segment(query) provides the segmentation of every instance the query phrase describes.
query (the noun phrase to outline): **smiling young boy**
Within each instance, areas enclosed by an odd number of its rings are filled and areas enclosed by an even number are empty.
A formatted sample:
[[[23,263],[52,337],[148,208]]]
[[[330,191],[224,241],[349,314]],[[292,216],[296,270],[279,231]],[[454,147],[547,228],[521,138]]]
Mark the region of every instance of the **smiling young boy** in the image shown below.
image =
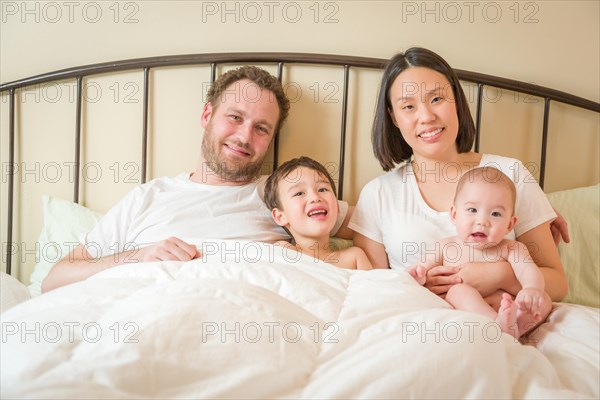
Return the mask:
[[[505,239],[505,235],[511,231],[516,223],[517,218],[514,214],[516,193],[514,183],[499,170],[491,167],[483,167],[470,170],[462,176],[458,183],[453,206],[450,210],[450,216],[459,234],[436,243],[435,251],[428,252],[426,261],[410,268],[409,273],[421,284],[425,284],[427,271],[433,267],[439,265],[459,267],[464,264],[476,262],[491,262],[506,261],[510,263],[517,279],[522,287],[514,300],[509,294],[501,291],[484,296],[476,289],[466,284],[456,284],[448,290],[445,300],[456,309],[487,315],[498,323],[503,331],[518,338],[545,319],[549,313],[552,305],[548,295],[544,291],[544,277],[530,255],[526,246],[521,242]]]
[[[286,162],[276,169],[266,182],[264,202],[271,211],[275,222],[286,229],[293,236],[293,243],[282,242],[278,243],[341,268],[369,270],[373,268],[365,253],[359,247],[352,247],[338,251],[332,250],[329,245],[330,235],[338,216],[339,208],[335,192],[335,184],[326,169],[319,163],[308,157],[299,157]]]

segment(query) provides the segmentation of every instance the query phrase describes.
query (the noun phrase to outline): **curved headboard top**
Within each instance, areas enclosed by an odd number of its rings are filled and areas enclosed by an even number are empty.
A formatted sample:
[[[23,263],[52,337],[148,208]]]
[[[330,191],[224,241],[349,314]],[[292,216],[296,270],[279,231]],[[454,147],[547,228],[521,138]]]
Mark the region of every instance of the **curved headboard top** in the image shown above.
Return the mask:
[[[99,74],[122,71],[175,66],[207,64],[244,63],[272,63],[291,64],[289,63],[341,66],[382,69],[388,59],[342,55],[307,53],[273,52],[241,52],[239,53],[211,53],[161,56],[122,60],[86,65],[59,70],[0,84],[0,92],[16,89],[32,85]],[[600,103],[550,88],[516,80],[470,71],[455,69],[460,79],[465,81],[513,91],[557,101],[596,112],[600,112]]]

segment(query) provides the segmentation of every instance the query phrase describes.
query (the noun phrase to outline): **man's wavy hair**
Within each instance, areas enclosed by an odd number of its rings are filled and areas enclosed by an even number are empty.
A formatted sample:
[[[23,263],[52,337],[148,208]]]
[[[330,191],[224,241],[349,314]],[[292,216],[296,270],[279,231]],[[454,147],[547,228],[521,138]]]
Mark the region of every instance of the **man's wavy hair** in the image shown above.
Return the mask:
[[[274,94],[279,106],[279,118],[274,133],[277,134],[288,115],[290,107],[290,102],[285,94],[282,86],[278,79],[265,70],[255,66],[244,66],[228,71],[220,76],[211,86],[207,95],[207,102],[211,103],[216,110],[222,95],[229,86],[240,80],[250,80],[262,89],[266,89]]]

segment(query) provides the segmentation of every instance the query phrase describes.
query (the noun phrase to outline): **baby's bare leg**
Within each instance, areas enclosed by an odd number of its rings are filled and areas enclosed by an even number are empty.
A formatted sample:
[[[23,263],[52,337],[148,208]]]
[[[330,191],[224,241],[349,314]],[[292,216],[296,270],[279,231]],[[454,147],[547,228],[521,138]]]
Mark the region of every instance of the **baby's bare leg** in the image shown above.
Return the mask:
[[[499,291],[485,298],[482,297],[479,291],[468,285],[462,284],[455,284],[448,292],[445,299],[450,304],[456,309],[474,312],[488,317],[496,321],[499,325],[502,331],[518,338],[517,323],[517,307],[514,303],[511,296],[503,291]],[[497,308],[492,307],[497,304]]]
[[[517,318],[517,314],[518,310],[517,306],[514,302],[511,295],[507,293],[503,293],[498,311],[498,315],[495,321],[499,324],[502,331],[509,334],[518,339],[520,337],[520,333],[518,329]]]
[[[487,303],[495,310],[499,310],[500,306],[503,296],[503,294],[508,293],[503,290],[497,290],[497,291],[485,297],[484,298]]]
[[[537,318],[532,314],[530,312],[519,309],[517,313],[517,322],[519,329],[520,336],[521,336],[531,331],[544,322],[548,316],[552,309],[552,301],[547,293],[544,293],[545,300],[542,307],[540,311],[541,318]]]
[[[444,299],[456,309],[472,312],[487,316],[495,320],[497,316],[497,313],[480,294],[479,291],[468,285],[464,284],[454,284],[448,291]]]

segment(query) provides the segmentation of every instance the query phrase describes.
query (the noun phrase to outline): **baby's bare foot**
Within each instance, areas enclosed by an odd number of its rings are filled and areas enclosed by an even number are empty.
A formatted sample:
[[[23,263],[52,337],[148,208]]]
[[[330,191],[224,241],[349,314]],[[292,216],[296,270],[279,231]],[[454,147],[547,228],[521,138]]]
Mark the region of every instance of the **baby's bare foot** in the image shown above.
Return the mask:
[[[496,321],[499,325],[502,331],[511,335],[518,339],[520,337],[517,322],[517,314],[518,308],[509,294],[503,293]]]

